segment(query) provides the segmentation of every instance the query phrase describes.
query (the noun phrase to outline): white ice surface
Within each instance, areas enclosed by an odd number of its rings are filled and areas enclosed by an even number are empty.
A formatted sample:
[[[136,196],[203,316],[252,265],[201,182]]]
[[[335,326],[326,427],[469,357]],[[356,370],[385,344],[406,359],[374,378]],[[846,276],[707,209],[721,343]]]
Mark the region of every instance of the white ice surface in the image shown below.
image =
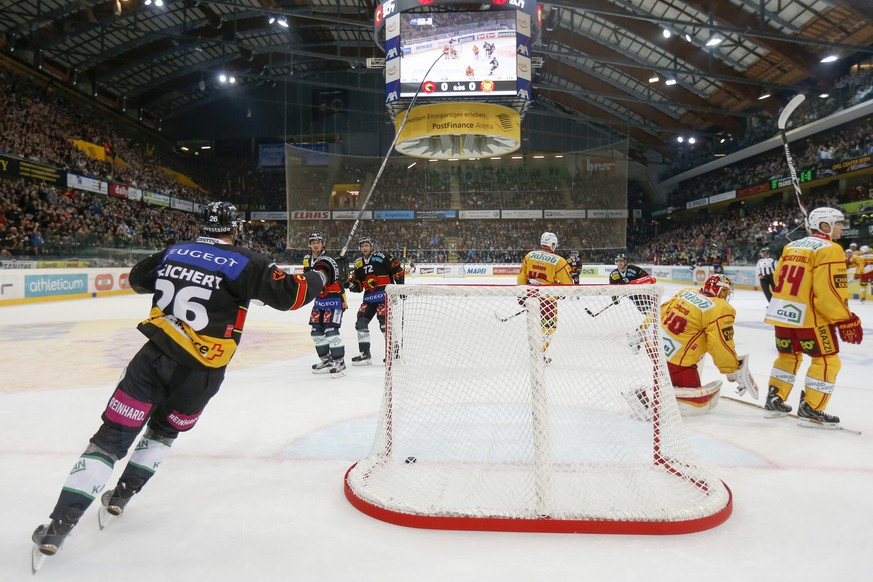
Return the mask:
[[[370,449],[381,396],[384,366],[349,367],[346,378],[335,380],[310,374],[315,357],[307,329],[308,308],[286,314],[253,305],[240,349],[229,369],[226,382],[193,430],[176,440],[172,453],[144,491],[134,499],[123,518],[101,533],[93,505],[59,555],[48,560],[37,578],[75,582],[106,580],[147,581],[170,579],[272,581],[559,581],[735,581],[873,580],[873,305],[852,302],[868,337],[862,346],[842,346],[843,365],[829,410],[863,435],[799,428],[791,418],[765,420],[757,410],[723,400],[712,414],[685,419],[689,434],[702,460],[719,474],[734,493],[734,513],[725,524],[705,532],[679,536],[529,534],[417,530],[383,523],[358,512],[343,498],[343,473]],[[0,582],[30,580],[30,532],[46,519],[70,468],[98,426],[100,415],[122,367],[144,341],[134,325],[148,313],[148,296],[121,297],[0,307]],[[771,328],[762,322],[766,300],[760,292],[737,291],[732,302],[738,312],[735,338],[739,353],[751,353],[750,368],[763,392],[775,353]],[[357,353],[353,319],[360,295],[352,295],[343,331],[348,357]],[[452,280],[430,279],[425,283],[512,283],[510,278]],[[374,360],[381,362],[380,335],[374,321]],[[720,376],[710,361],[704,368],[704,382]],[[799,385],[788,400],[796,409]],[[722,394],[732,394],[734,385],[726,382]],[[680,287],[667,284],[668,294]]]

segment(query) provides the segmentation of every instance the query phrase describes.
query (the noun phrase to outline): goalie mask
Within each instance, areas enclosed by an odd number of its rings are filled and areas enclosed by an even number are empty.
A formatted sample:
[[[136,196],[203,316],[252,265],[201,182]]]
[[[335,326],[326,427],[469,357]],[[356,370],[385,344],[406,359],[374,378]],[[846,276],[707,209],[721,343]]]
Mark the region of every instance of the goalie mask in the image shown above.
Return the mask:
[[[701,292],[705,295],[713,297],[718,297],[723,299],[729,301],[733,292],[733,283],[726,275],[717,274],[709,277],[706,281]]]
[[[202,213],[202,231],[211,234],[232,234],[239,227],[240,223],[237,210],[235,206],[228,202],[213,202],[204,206]]]

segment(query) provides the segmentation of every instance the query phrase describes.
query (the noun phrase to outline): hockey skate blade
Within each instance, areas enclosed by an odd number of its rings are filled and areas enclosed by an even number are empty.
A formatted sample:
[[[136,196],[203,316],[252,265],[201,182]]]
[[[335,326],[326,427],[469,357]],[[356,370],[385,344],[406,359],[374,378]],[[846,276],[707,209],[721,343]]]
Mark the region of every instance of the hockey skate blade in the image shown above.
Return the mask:
[[[356,361],[352,361],[352,366],[368,366],[372,365],[372,359],[366,359],[368,360]]]
[[[105,507],[101,507],[98,512],[98,521],[99,529],[102,530],[110,524],[117,520],[121,516],[114,515],[109,512]]]
[[[41,552],[38,544],[34,544],[32,551],[32,573],[34,576],[38,572],[45,562],[45,560],[50,556]]]
[[[318,375],[323,374],[327,374],[331,371],[329,367],[327,367],[320,369],[312,370],[312,373]]]
[[[764,409],[763,418],[768,419],[781,418],[786,417],[791,414],[787,412],[773,411]]]
[[[339,372],[331,373],[330,376],[331,379],[336,379],[340,378],[345,377],[346,374],[345,371],[343,371]]]
[[[838,424],[819,421],[811,419],[803,418],[797,418],[797,425],[801,427],[825,430],[838,430],[841,428]]]

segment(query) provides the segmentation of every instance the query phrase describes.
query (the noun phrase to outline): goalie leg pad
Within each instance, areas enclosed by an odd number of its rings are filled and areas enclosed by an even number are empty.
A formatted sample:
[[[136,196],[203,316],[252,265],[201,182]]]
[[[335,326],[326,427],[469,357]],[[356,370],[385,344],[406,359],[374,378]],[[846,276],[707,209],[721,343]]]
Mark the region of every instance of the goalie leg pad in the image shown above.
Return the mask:
[[[717,380],[700,387],[694,388],[680,387],[674,388],[679,409],[681,416],[691,416],[704,414],[709,412],[717,406],[719,399],[719,394],[722,384],[722,380]]]

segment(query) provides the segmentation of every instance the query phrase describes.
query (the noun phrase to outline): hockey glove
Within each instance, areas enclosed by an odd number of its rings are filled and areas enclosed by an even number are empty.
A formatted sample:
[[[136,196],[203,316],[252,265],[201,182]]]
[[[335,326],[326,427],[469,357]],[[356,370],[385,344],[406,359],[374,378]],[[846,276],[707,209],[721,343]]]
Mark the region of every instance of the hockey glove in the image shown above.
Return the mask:
[[[313,265],[313,268],[320,272],[325,277],[325,286],[329,285],[342,279],[339,278],[339,268],[336,262],[333,258],[326,255],[322,255],[316,259]]]
[[[338,268],[338,277],[337,275],[339,281],[347,281],[349,278],[349,261],[347,255],[340,255],[334,259]]]
[[[853,344],[861,344],[863,337],[863,332],[860,319],[856,314],[852,313],[852,317],[847,321],[837,324],[839,335],[842,341]]]

